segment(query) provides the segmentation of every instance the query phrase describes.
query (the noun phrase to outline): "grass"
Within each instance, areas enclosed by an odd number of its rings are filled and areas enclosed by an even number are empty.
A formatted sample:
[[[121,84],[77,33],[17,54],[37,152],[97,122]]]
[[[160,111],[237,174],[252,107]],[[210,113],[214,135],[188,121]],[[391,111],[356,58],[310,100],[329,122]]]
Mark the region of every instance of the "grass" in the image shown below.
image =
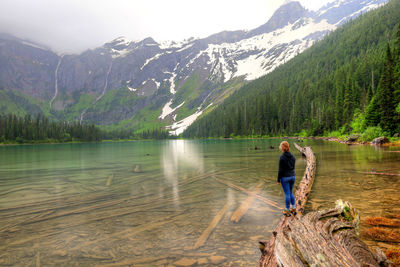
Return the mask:
[[[87,94],[81,94],[77,100],[78,101],[74,104],[67,106],[63,112],[61,113],[65,115],[65,120],[70,121],[75,121],[85,109],[90,107],[96,97],[95,95]],[[71,98],[70,97],[64,94],[63,99],[67,101]]]
[[[19,116],[23,116],[28,114],[35,115],[38,113],[42,113],[46,116],[50,118],[52,117],[50,111],[50,107],[48,102],[30,96],[15,90],[14,91],[6,90],[0,90],[0,114],[14,114]]]
[[[130,118],[121,121],[116,124],[104,126],[99,126],[103,130],[108,130],[106,131],[121,129],[121,128],[128,129],[132,129],[132,133],[138,133],[147,130],[151,130],[166,126],[166,124],[158,121],[158,117],[160,116],[162,107],[157,108],[150,106],[148,106]]]

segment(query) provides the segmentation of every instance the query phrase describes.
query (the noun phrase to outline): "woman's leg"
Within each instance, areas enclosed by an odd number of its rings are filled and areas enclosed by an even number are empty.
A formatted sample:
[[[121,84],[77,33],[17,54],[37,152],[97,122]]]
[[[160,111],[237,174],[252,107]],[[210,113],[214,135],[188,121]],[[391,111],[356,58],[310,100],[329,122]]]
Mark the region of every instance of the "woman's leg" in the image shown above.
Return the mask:
[[[286,210],[289,210],[290,208],[290,201],[291,203],[290,195],[291,191],[290,190],[290,184],[288,178],[289,177],[282,177],[281,180],[281,185],[283,189],[285,197],[285,200]]]
[[[295,205],[295,198],[293,194],[293,189],[295,182],[296,176],[291,176],[293,177],[290,177],[288,184],[289,184],[290,196],[290,204],[294,209],[296,208]]]

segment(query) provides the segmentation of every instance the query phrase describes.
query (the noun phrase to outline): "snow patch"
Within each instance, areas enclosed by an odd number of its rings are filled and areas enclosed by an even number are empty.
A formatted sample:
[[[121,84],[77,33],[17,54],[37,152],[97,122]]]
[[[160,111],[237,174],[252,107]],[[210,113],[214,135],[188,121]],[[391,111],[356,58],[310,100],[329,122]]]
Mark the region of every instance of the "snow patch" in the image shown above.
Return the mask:
[[[156,84],[157,88],[158,90],[160,86],[160,82],[157,82],[154,78],[150,79]]]
[[[169,133],[171,134],[169,135],[175,135],[177,136],[184,132],[203,112],[204,111],[196,111],[195,113],[185,118],[178,122],[176,122],[171,125],[166,127],[166,129],[170,129]]]
[[[176,51],[177,52],[181,52],[193,46],[194,44],[195,43],[190,43],[192,44],[189,44]]]
[[[112,58],[124,57],[126,56],[134,50],[128,49],[117,50],[112,48],[110,49]]]
[[[168,71],[164,72],[164,73],[169,74],[171,74],[171,76],[169,80],[170,84],[170,93],[172,94],[176,94],[175,87],[176,86],[175,83],[175,79],[177,75],[175,72],[166,72]],[[174,71],[176,70],[177,66],[176,66]]]
[[[307,40],[303,40],[312,33],[319,31],[332,31],[337,27],[328,23],[326,19],[316,23],[313,19],[309,18],[306,20],[307,24],[298,28],[292,26],[299,22],[299,20],[286,26],[278,31],[259,35],[248,39],[243,40],[237,43],[229,44],[223,44],[227,49],[223,51],[230,52],[232,58],[250,52],[253,54],[236,62],[236,71],[232,77],[245,76],[247,81],[258,78],[270,72],[279,65],[285,62],[312,45],[313,41]],[[226,79],[230,75],[231,69],[225,62],[225,68],[222,68]],[[277,55],[270,52],[280,47],[287,46],[285,50]]]
[[[380,4],[372,4],[365,6],[361,9],[353,13],[348,16],[343,18],[334,25],[340,25],[345,22],[358,15],[362,14],[364,11],[365,13],[377,8],[384,5],[384,3]]]
[[[141,66],[140,70],[143,70],[145,66],[149,64],[151,61],[159,59],[164,53],[161,53],[157,54],[151,58],[146,60],[146,61],[142,67]]]
[[[129,44],[134,41],[132,41],[123,36],[117,38],[112,42],[114,42],[119,45],[123,44],[124,45],[129,45]]]
[[[36,48],[43,50],[48,50],[44,47],[42,47],[36,44],[30,42],[24,41],[22,41],[22,44]]]
[[[162,110],[162,113],[159,117],[159,119],[163,120],[167,116],[172,113],[183,105],[186,102],[182,102],[181,104],[174,108],[171,108],[171,106],[173,101],[172,99],[167,103],[166,103]],[[174,117],[175,119],[176,117],[176,113]]]
[[[159,45],[160,49],[166,50],[169,49],[183,49],[180,51],[182,51],[192,46],[194,44],[189,44],[197,39],[193,38],[190,38],[182,41],[178,41],[178,42],[170,40],[164,41],[159,42],[158,47]]]
[[[170,135],[175,135],[177,136],[184,132],[204,111],[206,109],[212,105],[212,102],[211,104],[207,106],[204,110],[198,110],[193,114],[177,122],[175,122],[171,125],[165,128],[171,130],[169,131]]]

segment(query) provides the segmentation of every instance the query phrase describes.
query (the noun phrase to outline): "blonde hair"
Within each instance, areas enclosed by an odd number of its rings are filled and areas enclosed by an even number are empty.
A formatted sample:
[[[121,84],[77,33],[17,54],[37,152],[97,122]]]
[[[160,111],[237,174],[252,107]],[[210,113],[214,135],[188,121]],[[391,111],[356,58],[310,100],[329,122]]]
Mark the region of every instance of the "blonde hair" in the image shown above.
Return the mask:
[[[289,147],[290,147],[288,142],[287,141],[283,141],[283,143],[282,141],[279,147],[280,150],[284,152],[289,152]]]

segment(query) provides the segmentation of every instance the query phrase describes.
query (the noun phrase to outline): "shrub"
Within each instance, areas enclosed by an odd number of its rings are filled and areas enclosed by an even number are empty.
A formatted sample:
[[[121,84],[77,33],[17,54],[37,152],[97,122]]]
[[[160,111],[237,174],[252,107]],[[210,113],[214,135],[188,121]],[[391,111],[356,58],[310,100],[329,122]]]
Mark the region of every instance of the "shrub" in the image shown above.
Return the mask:
[[[364,131],[366,127],[365,115],[362,113],[360,109],[356,109],[354,113],[353,119],[351,123],[350,122],[350,126],[352,129],[352,133],[357,134],[355,133],[360,133]]]
[[[14,140],[19,144],[20,144],[24,143],[24,139],[20,137],[18,137]]]
[[[302,130],[298,133],[294,134],[294,136],[303,137],[307,137],[307,131],[304,129]]]
[[[371,127],[368,127],[362,134],[360,138],[363,141],[369,141],[373,140],[373,139],[381,136],[385,136],[385,133],[380,126],[375,126]]]
[[[326,136],[331,137],[333,137],[338,138],[342,136],[342,134],[338,131],[333,131],[328,133],[327,132]]]

